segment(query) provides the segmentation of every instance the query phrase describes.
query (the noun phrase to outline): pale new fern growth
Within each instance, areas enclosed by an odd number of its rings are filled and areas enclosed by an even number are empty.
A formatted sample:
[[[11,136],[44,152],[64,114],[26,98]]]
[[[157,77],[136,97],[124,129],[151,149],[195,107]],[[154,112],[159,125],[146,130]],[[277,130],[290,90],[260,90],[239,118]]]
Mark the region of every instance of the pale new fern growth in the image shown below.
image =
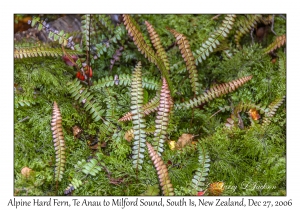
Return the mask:
[[[155,126],[156,128],[155,130],[153,142],[154,148],[158,155],[162,155],[161,154],[164,150],[164,142],[166,141],[167,137],[166,135],[170,116],[170,111],[172,107],[172,102],[169,89],[166,81],[164,77],[163,79],[163,84],[160,95],[160,100],[157,114],[155,122]]]
[[[136,66],[134,70],[133,75],[131,86],[131,110],[133,122],[134,138],[132,149],[132,152],[133,166],[137,174],[139,172],[138,171],[142,169],[142,165],[144,157],[146,137],[145,128],[146,127],[145,122],[144,115],[142,107],[143,101],[143,91],[142,87],[141,70],[141,62],[139,62]]]

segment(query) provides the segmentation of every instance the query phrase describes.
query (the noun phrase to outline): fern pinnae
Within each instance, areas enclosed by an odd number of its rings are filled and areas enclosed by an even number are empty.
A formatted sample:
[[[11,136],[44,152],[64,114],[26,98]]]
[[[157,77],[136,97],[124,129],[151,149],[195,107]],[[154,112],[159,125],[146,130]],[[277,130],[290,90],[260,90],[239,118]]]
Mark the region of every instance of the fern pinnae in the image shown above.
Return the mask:
[[[264,53],[270,53],[277,49],[278,48],[282,47],[286,42],[286,35],[284,34],[285,35],[277,36],[275,40],[275,41],[270,44],[264,51],[266,52]]]
[[[177,43],[181,52],[183,58],[186,63],[186,66],[189,73],[189,76],[193,92],[197,95],[199,94],[200,86],[199,82],[198,81],[198,74],[195,63],[195,60],[190,47],[189,43],[187,39],[184,35],[179,33],[173,29],[170,29],[170,32],[176,37]]]
[[[134,42],[138,49],[148,60],[156,65],[161,72],[161,73],[166,79],[168,83],[169,87],[172,93],[173,87],[172,83],[169,77],[169,71],[166,67],[163,60],[159,57],[151,47],[146,43],[142,33],[134,20],[130,15],[125,15],[124,13],[123,18],[123,20],[127,30],[130,35],[133,39]]]
[[[199,166],[196,171],[190,184],[191,192],[192,190],[193,195],[197,195],[195,194],[200,191],[204,191],[203,187],[205,187],[205,181],[208,175],[210,164],[209,165],[210,160],[209,156],[203,144],[199,144],[198,147],[199,156],[198,159]]]
[[[257,14],[253,15],[239,16],[240,17],[237,23],[237,24],[239,27],[235,35],[235,41],[238,48],[241,48],[240,41],[242,37],[246,34],[250,32],[250,30],[254,28],[259,22],[263,22],[263,20],[262,15]]]
[[[198,63],[200,63],[208,57],[210,53],[212,53],[217,46],[220,45],[220,41],[225,38],[226,38],[232,28],[233,25],[236,17],[236,15],[228,14],[230,15],[226,15],[225,19],[220,27],[204,42],[203,43],[199,50],[196,50],[195,57],[196,61],[196,65],[198,65]]]
[[[55,180],[57,184],[62,178],[65,169],[64,167],[66,162],[65,151],[65,142],[62,129],[62,119],[61,115],[60,110],[56,102],[54,102],[53,107],[53,111],[51,124],[51,128],[53,137],[53,141],[56,153],[56,157],[55,174]]]
[[[132,149],[132,152],[133,166],[137,174],[140,169],[141,171],[144,157],[146,137],[145,128],[146,127],[145,122],[144,115],[142,107],[143,103],[143,91],[142,87],[141,70],[141,61],[140,63],[139,61],[134,70],[133,75],[131,86],[131,110],[133,122],[134,138]]]
[[[265,126],[269,125],[271,123],[271,119],[275,114],[277,110],[283,103],[285,99],[285,96],[281,97],[283,98],[278,98],[271,103],[268,107],[265,112],[265,117],[263,119],[262,125]]]
[[[156,96],[149,101],[148,103],[144,104],[142,108],[144,112],[145,116],[158,110],[160,97],[160,91],[161,90],[157,91]],[[132,114],[133,113],[129,112],[127,113],[123,116],[123,117],[118,120],[120,121],[131,121],[132,119]]]
[[[146,142],[148,149],[149,154],[154,165],[156,169],[160,184],[161,187],[164,195],[167,196],[174,196],[174,190],[170,180],[167,168],[162,159],[160,155],[158,155],[158,154],[151,145],[150,143]]]
[[[166,52],[165,51],[161,44],[161,42],[159,36],[152,25],[149,22],[145,21],[145,23],[147,27],[148,32],[150,36],[151,41],[156,51],[156,53],[161,59],[163,61],[166,68],[169,73],[170,67]]]
[[[236,89],[238,88],[245,83],[252,79],[252,76],[245,76],[247,77],[240,78],[236,80],[226,83],[218,85],[209,89],[207,92],[200,95],[195,98],[189,100],[189,101],[179,104],[175,104],[175,109],[180,109],[187,108],[185,109],[193,108],[211,100],[217,97],[219,97],[230,92],[232,92]]]
[[[159,156],[164,150],[164,142],[166,141],[166,137],[170,114],[170,111],[172,107],[172,102],[169,89],[166,81],[164,77],[163,80],[163,84],[160,95],[160,100],[157,114],[155,122],[155,131],[154,135],[153,144],[155,150],[158,154]]]

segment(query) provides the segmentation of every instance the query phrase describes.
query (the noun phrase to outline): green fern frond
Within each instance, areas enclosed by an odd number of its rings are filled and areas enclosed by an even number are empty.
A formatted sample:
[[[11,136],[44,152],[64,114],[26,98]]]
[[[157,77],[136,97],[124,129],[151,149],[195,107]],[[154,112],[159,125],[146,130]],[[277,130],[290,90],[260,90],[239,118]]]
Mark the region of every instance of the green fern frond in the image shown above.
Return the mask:
[[[90,162],[86,163],[83,167],[83,168],[82,172],[86,174],[86,175],[90,175],[95,176],[101,171],[101,167],[98,165],[98,161],[95,159],[91,159]]]
[[[116,85],[128,86],[128,88],[131,84],[131,79],[132,81],[131,75],[126,74],[122,74],[118,76],[117,77],[117,81],[114,77],[110,76],[103,77],[99,79],[100,80],[94,82],[93,86],[91,86],[91,89],[94,90],[101,91],[102,88],[109,87],[118,86]],[[158,90],[160,86],[160,82],[155,79],[144,77],[142,79],[142,87],[149,90]]]
[[[145,116],[148,115],[153,112],[157,111],[159,106],[160,95],[160,91],[157,91],[156,96],[150,100],[147,104],[143,105],[142,109],[143,109]],[[120,121],[128,121],[132,120],[132,114],[133,113],[129,112],[127,113],[126,113],[123,117],[118,120]]]
[[[105,121],[105,120],[102,116],[105,110],[103,110],[101,106],[93,101],[93,95],[88,90],[83,88],[78,79],[76,79],[72,82],[69,82],[68,85],[68,90],[71,95],[71,97],[78,101],[79,102],[84,104],[84,108],[88,111],[89,111],[92,116],[93,120],[96,122],[100,120],[101,119],[104,123]]]
[[[111,32],[113,32],[115,28],[114,24],[112,23],[111,19],[108,15],[104,14],[99,14],[101,15],[97,15],[97,18],[100,23]]]
[[[61,48],[55,48],[48,46],[34,46],[32,47],[15,47],[14,52],[14,58],[23,59],[21,58],[35,57],[39,57],[37,56],[44,57],[48,56],[55,57],[60,57],[64,54]],[[65,49],[66,52],[70,55],[82,55],[82,52],[70,50],[71,49]]]
[[[159,186],[158,184],[151,186],[147,186],[147,190],[143,193],[142,192],[141,196],[158,196],[160,191]]]
[[[164,150],[164,141],[165,143],[167,137],[166,135],[169,122],[171,107],[172,109],[172,102],[169,89],[166,81],[164,77],[163,80],[163,84],[161,89],[159,106],[155,122],[155,131],[154,135],[153,144],[154,149],[157,153],[159,156]]]
[[[264,51],[266,52],[264,53],[268,53],[272,52],[278,48],[282,47],[286,42],[286,36],[285,34],[277,37],[276,37],[275,41],[270,44]]]
[[[71,47],[73,47],[72,40],[70,34],[66,33],[62,30],[61,31],[57,31],[52,29],[49,29],[45,21],[41,21],[40,18],[41,17],[34,17],[31,22],[31,25],[32,27],[37,26],[37,28],[40,32],[43,29],[49,30],[48,38],[51,40],[56,41],[58,41],[58,43],[64,46]]]
[[[159,36],[152,25],[149,22],[145,21],[145,23],[147,27],[148,33],[149,33],[152,44],[154,47],[156,51],[157,56],[163,61],[167,71],[169,72],[170,67],[166,52],[165,51],[161,44]]]
[[[143,103],[143,91],[142,87],[141,70],[141,61],[140,63],[139,61],[134,70],[133,75],[131,87],[131,110],[133,122],[134,138],[133,144],[132,151],[133,166],[137,174],[139,172],[138,171],[142,169],[142,165],[144,157],[146,137],[145,128],[146,127],[145,122],[144,115],[142,107]]]
[[[68,187],[64,190],[64,194],[67,195],[71,193],[76,189],[77,189],[82,185],[83,185],[82,181],[75,178],[74,177]]]
[[[263,119],[262,125],[265,126],[269,125],[271,121],[271,119],[275,114],[277,110],[283,103],[285,99],[285,96],[281,97],[283,98],[279,98],[272,102],[268,107],[265,112],[265,117]]]
[[[65,169],[64,167],[66,162],[65,151],[65,143],[62,128],[62,119],[61,115],[60,110],[56,102],[54,102],[53,107],[53,111],[51,124],[51,128],[53,136],[53,141],[56,153],[56,157],[55,174],[55,181],[57,182],[61,181]]]
[[[236,32],[235,37],[235,41],[238,48],[242,48],[241,47],[240,43],[239,43],[241,39],[245,34],[249,33],[251,29],[255,28],[257,24],[263,21],[262,19],[263,19],[262,15],[256,14],[254,15],[239,16],[239,18],[237,22],[237,26],[239,26],[238,30]]]
[[[207,92],[195,98],[189,100],[189,101],[179,104],[175,104],[175,109],[188,109],[193,108],[211,100],[217,97],[219,97],[230,92],[232,92],[239,87],[248,81],[252,79],[252,76],[245,76],[247,77],[240,78],[236,80],[226,83],[210,88]]]
[[[26,96],[20,96],[16,94],[15,95],[14,100],[14,104],[15,108],[19,108],[19,106],[23,107],[24,106],[30,106],[35,104],[36,103],[33,99],[29,98]]]
[[[209,172],[210,164],[210,159],[208,153],[203,144],[199,143],[198,146],[199,157],[198,159],[199,167],[198,167],[196,172],[195,173],[191,183],[190,186],[192,193],[192,195],[197,195],[197,192],[206,190],[203,188],[206,186],[205,182]]]
[[[174,190],[169,177],[167,168],[162,159],[156,152],[152,146],[147,142],[146,142],[148,149],[149,154],[154,165],[156,169],[160,184],[161,187],[164,195],[167,196],[174,196]]]
[[[196,61],[196,65],[197,65],[203,62],[203,60],[206,60],[210,53],[212,53],[217,46],[220,45],[220,41],[226,38],[232,28],[233,25],[236,17],[236,15],[226,15],[225,19],[220,27],[203,43],[199,50],[196,50],[194,57],[195,57]]]

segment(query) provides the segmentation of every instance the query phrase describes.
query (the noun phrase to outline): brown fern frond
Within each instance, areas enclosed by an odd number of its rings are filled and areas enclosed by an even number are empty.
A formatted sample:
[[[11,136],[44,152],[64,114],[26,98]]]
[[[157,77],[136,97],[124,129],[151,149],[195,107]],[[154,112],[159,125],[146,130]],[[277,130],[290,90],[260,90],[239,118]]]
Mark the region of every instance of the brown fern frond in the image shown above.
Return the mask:
[[[266,55],[267,53],[271,53],[272,52],[278,48],[282,47],[286,42],[286,35],[284,34],[285,35],[277,36],[275,40],[275,41],[268,46],[265,50]]]
[[[66,160],[65,153],[65,143],[62,128],[62,119],[61,115],[60,110],[56,102],[54,102],[53,107],[53,112],[51,124],[51,128],[53,136],[53,140],[56,153],[56,158],[55,177],[55,181],[57,182],[61,181],[63,174],[65,169],[64,168]]]
[[[187,69],[189,72],[189,76],[193,92],[197,95],[199,94],[200,86],[199,82],[198,81],[198,73],[196,68],[195,59],[191,50],[189,43],[187,39],[183,34],[179,33],[173,29],[168,30],[174,35],[177,41],[177,45],[178,45],[185,62],[186,62]]]
[[[252,76],[245,76],[247,77],[240,78],[238,79],[227,83],[221,84],[211,88],[207,91],[201,95],[186,102],[179,104],[175,104],[175,109],[183,109],[183,108],[187,109],[195,107],[200,105],[213,99],[217,97],[219,97],[230,92],[232,92],[239,87],[248,81],[252,79]]]
[[[128,32],[133,39],[134,42],[138,49],[148,60],[156,65],[161,72],[161,73],[166,79],[170,89],[172,93],[173,87],[173,86],[168,74],[168,70],[165,65],[164,62],[145,41],[142,33],[139,28],[138,28],[136,23],[133,18],[129,15],[124,14],[123,17],[124,25],[125,25]]]
[[[131,121],[132,119],[132,113],[131,112],[127,112],[124,116],[123,114],[123,118],[122,116],[118,121],[122,122],[127,121]]]
[[[167,136],[167,130],[169,122],[169,117],[173,102],[172,102],[169,89],[166,81],[164,77],[163,79],[163,83],[160,95],[160,100],[157,114],[155,122],[155,131],[154,136],[153,143],[155,150],[160,156],[163,151],[164,151],[164,143],[166,140]]]
[[[134,42],[138,49],[150,62],[157,63],[154,50],[148,45],[147,44],[144,39],[142,34],[139,30],[135,25],[130,15],[128,15],[124,14],[123,17],[124,23],[128,32],[133,39]]]
[[[157,172],[159,179],[160,185],[162,188],[163,194],[166,196],[174,196],[174,190],[169,177],[167,168],[165,164],[163,162],[162,158],[159,156],[151,145],[150,143],[146,142],[148,149],[149,154],[152,160]]]
[[[145,23],[147,27],[148,32],[150,36],[151,41],[156,51],[156,54],[160,57],[164,64],[168,72],[169,72],[170,67],[166,52],[165,51],[161,44],[159,36],[152,25],[149,22],[145,21]]]

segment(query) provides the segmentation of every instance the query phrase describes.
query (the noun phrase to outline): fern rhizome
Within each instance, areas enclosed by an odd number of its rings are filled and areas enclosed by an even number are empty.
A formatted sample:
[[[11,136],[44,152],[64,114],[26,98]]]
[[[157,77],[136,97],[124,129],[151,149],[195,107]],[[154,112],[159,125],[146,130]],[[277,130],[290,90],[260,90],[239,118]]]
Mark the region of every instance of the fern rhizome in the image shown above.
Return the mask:
[[[167,195],[285,195],[286,191],[286,143],[286,108],[285,104],[286,52],[286,19],[281,15],[236,15],[232,14],[212,15],[121,15],[90,14],[86,15],[37,15],[29,18],[30,29],[15,33],[14,62],[14,143],[15,147],[14,160],[15,195],[127,195]],[[267,184],[272,187],[261,189],[250,187],[246,189],[240,183]],[[20,170],[27,166],[33,173],[25,175]],[[15,22],[28,16],[16,15]]]

